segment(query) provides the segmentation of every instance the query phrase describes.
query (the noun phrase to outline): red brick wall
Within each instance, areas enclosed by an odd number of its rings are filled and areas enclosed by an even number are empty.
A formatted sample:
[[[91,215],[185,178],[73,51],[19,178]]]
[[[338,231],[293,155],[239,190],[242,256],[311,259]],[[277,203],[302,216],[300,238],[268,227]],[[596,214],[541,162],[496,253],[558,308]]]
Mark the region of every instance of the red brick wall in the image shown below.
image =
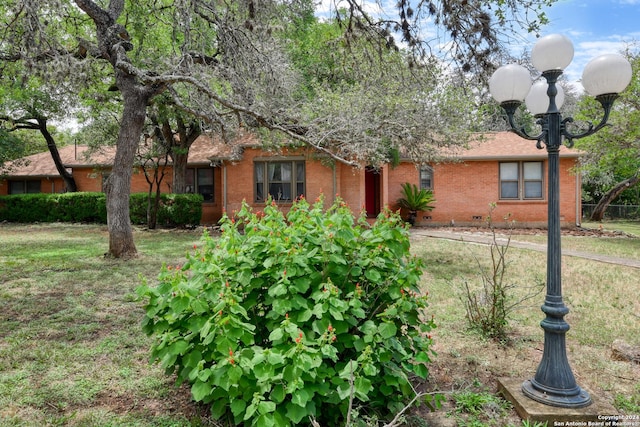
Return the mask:
[[[494,223],[504,225],[503,217],[510,214],[510,219],[523,226],[537,227],[547,225],[547,212],[546,161],[544,161],[544,184],[543,188],[544,200],[512,201],[499,201],[499,165],[497,161],[470,161],[463,163],[444,163],[434,165],[433,181],[435,202],[435,209],[429,212],[419,213],[417,220],[419,225],[484,225],[491,203],[496,203],[496,208],[493,214]],[[562,226],[575,226],[579,219],[580,206],[576,206],[580,196],[579,177],[572,173],[576,159],[565,158],[560,161],[561,173],[560,186],[561,190],[560,209]],[[391,207],[400,195],[400,183],[409,182],[419,185],[419,171],[413,164],[404,163],[389,172],[389,197]]]
[[[464,163],[442,163],[433,166],[433,177],[435,210],[418,214],[418,225],[483,225],[491,203],[497,203],[493,221],[501,222],[504,215],[511,214],[510,218],[523,226],[546,226],[547,217],[546,160],[544,164],[544,201],[499,201],[499,167],[497,161],[469,161]],[[306,160],[306,196],[311,202],[323,193],[327,204],[331,204],[337,193],[358,215],[365,203],[365,171],[339,163],[333,165],[325,164],[304,150],[286,150],[281,154],[263,152],[257,149],[247,148],[240,163],[226,162],[223,166],[214,168],[214,201],[203,205],[203,224],[215,224],[221,218],[225,203],[228,213],[240,209],[244,198],[255,210],[264,207],[264,202],[254,202],[254,159],[270,157],[284,159],[288,156],[298,156]],[[560,160],[561,174],[561,183],[560,213],[563,226],[574,226],[580,219],[580,178],[571,172],[576,163],[576,159],[564,158]],[[382,169],[381,205],[397,209],[396,200],[401,197],[401,184],[408,182],[419,185],[419,170],[414,164],[405,162],[393,168],[386,166]],[[102,172],[94,168],[76,168],[73,172],[79,191],[102,191]],[[132,175],[132,192],[148,192],[148,185],[142,173],[137,172]],[[42,192],[63,191],[64,185],[61,179],[53,181],[44,179],[42,183]],[[172,176],[170,169],[163,181],[162,192],[170,192]],[[0,182],[0,194],[7,194],[7,182]],[[226,177],[226,201],[224,191],[225,173]],[[283,203],[282,207],[286,210],[290,204]]]
[[[281,153],[271,153],[252,148],[246,148],[243,154],[242,161],[235,163],[225,163],[219,179],[216,174],[215,184],[220,191],[220,198],[224,197],[224,182],[222,174],[226,173],[226,209],[229,214],[240,209],[244,200],[257,211],[265,206],[263,201],[256,202],[254,191],[254,160],[270,158],[276,160],[298,157],[305,160],[306,186],[306,198],[313,201],[323,193],[327,205],[332,203],[335,192],[334,182],[338,187],[340,165],[338,167],[335,175],[333,167],[324,164],[319,160],[313,158],[304,150],[285,150]],[[281,203],[281,207],[286,211],[291,203]],[[219,207],[218,218],[222,213],[222,206]]]
[[[62,193],[65,189],[64,181],[60,178],[41,178],[41,193]],[[3,179],[0,179],[0,195],[7,195],[9,190],[9,185],[7,181]],[[22,180],[21,178],[16,180]]]

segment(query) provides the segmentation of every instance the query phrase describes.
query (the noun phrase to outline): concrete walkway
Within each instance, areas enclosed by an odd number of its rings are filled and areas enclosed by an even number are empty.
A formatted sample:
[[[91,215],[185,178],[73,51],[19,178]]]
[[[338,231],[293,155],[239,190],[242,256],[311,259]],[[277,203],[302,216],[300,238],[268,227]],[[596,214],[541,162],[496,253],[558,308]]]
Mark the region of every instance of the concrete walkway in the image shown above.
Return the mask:
[[[491,234],[479,232],[460,231],[441,229],[417,228],[411,228],[411,234],[415,237],[426,237],[443,239],[487,245],[491,244],[493,238]],[[640,269],[640,260],[636,259],[617,257],[597,254],[579,251],[567,250],[562,249],[562,255],[583,258],[605,263],[621,265]],[[531,250],[546,253],[547,249],[546,244],[540,244],[521,241],[511,238],[510,247]],[[496,241],[500,244],[506,245],[508,240],[502,237],[497,237]]]

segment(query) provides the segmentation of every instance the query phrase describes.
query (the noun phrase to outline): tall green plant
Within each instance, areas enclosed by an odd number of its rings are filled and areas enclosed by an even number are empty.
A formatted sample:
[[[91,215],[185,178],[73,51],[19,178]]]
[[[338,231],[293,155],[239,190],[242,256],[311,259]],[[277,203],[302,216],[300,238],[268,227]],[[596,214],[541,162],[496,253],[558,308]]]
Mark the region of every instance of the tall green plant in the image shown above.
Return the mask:
[[[431,336],[427,334],[436,325],[424,312],[428,301],[418,288],[422,262],[409,254],[409,237],[407,228],[396,213],[384,212],[371,227],[364,216],[356,220],[348,207],[340,199],[324,212],[322,199],[311,205],[303,199],[294,203],[286,217],[273,202],[268,202],[263,212],[254,212],[246,204],[233,218],[223,217],[219,240],[205,235],[202,248],[189,255],[187,263],[180,269],[163,268],[158,287],[143,285],[138,292],[145,300],[144,332],[156,337],[151,356],[169,372],[176,372],[179,382],[189,382],[195,400],[210,404],[214,417],[253,426],[288,426],[317,421],[324,426],[362,425],[364,414],[383,419],[403,409],[406,402],[415,395],[410,380],[411,376],[426,377],[431,354]]]
[[[416,216],[418,211],[429,211],[433,209],[432,203],[435,202],[433,194],[431,190],[423,189],[419,189],[416,184],[406,183],[402,184],[402,197],[397,200],[398,206],[409,211],[408,222],[414,225]]]

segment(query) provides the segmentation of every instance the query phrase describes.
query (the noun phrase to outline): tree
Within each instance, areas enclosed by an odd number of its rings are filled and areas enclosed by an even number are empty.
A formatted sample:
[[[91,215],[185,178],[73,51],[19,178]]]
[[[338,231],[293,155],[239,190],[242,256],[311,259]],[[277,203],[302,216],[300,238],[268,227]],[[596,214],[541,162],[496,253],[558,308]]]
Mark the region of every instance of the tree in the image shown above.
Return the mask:
[[[65,97],[61,97],[53,91],[43,90],[41,81],[37,78],[33,78],[22,81],[5,77],[0,95],[0,128],[7,133],[17,132],[21,130],[36,130],[41,134],[51,155],[57,170],[64,182],[66,191],[71,192],[78,191],[73,175],[63,166],[54,136],[49,128],[49,120],[62,117],[63,113],[68,105]],[[21,144],[17,138],[12,144]]]
[[[299,97],[302,79],[285,50],[282,30],[300,22],[297,17],[309,17],[312,5],[309,1],[257,2],[250,0],[223,2],[205,0],[140,2],[76,0],[50,0],[46,1],[8,0],[1,7],[4,32],[0,45],[0,60],[23,63],[25,74],[70,81],[79,88],[98,87],[119,92],[122,110],[113,170],[105,184],[109,234],[109,254],[120,259],[137,255],[128,214],[130,182],[137,146],[141,141],[148,106],[161,94],[169,95],[174,106],[207,124],[208,129],[227,137],[240,126],[274,131],[295,142],[311,146],[338,161],[356,165],[364,161],[374,164],[383,160],[390,147],[404,146],[413,156],[435,151],[429,145],[461,143],[461,133],[454,128],[465,122],[440,120],[460,117],[462,101],[431,80],[446,75],[439,61],[445,59],[458,64],[466,71],[490,68],[491,54],[501,47],[499,34],[513,23],[523,24],[522,18],[533,17],[523,25],[534,32],[545,19],[540,8],[555,0],[507,0],[412,2],[403,0],[397,4],[397,19],[369,14],[360,3],[349,0],[332,17],[340,27],[340,64],[358,80],[333,86],[318,85],[314,98]],[[435,53],[435,43],[421,37],[429,18],[444,30],[452,48],[448,55]],[[384,54],[397,48],[407,46],[402,68],[398,56]],[[448,131],[448,136],[435,136],[441,131]]]
[[[582,158],[580,169],[583,174],[585,184],[592,189],[592,197],[598,198],[598,202],[591,216],[592,220],[599,221],[603,219],[607,206],[624,192],[640,183],[640,81],[635,77],[627,88],[616,101],[607,126],[594,135],[584,139],[576,141],[576,147],[586,153]],[[598,117],[599,109],[597,102],[592,99],[586,97],[581,100],[581,108],[584,112],[580,114],[579,118],[585,120],[589,118]],[[628,49],[626,55],[632,65],[634,77],[640,74],[640,54],[637,50]]]

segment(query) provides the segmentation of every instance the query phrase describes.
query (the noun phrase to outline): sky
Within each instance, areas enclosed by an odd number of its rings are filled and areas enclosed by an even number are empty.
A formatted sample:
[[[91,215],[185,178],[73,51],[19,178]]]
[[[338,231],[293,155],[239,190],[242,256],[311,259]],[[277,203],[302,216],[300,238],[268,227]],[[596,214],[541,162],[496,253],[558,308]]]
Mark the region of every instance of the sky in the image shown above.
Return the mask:
[[[574,59],[564,72],[566,76],[573,84],[580,80],[585,65],[592,59],[602,54],[609,53],[618,53],[624,50],[627,43],[634,41],[640,42],[640,0],[559,0],[544,11],[551,22],[541,30],[541,35],[560,33],[571,39],[574,45]],[[529,52],[535,43],[535,39],[532,35],[528,39],[531,44],[527,51]],[[582,89],[580,84],[577,88]]]

